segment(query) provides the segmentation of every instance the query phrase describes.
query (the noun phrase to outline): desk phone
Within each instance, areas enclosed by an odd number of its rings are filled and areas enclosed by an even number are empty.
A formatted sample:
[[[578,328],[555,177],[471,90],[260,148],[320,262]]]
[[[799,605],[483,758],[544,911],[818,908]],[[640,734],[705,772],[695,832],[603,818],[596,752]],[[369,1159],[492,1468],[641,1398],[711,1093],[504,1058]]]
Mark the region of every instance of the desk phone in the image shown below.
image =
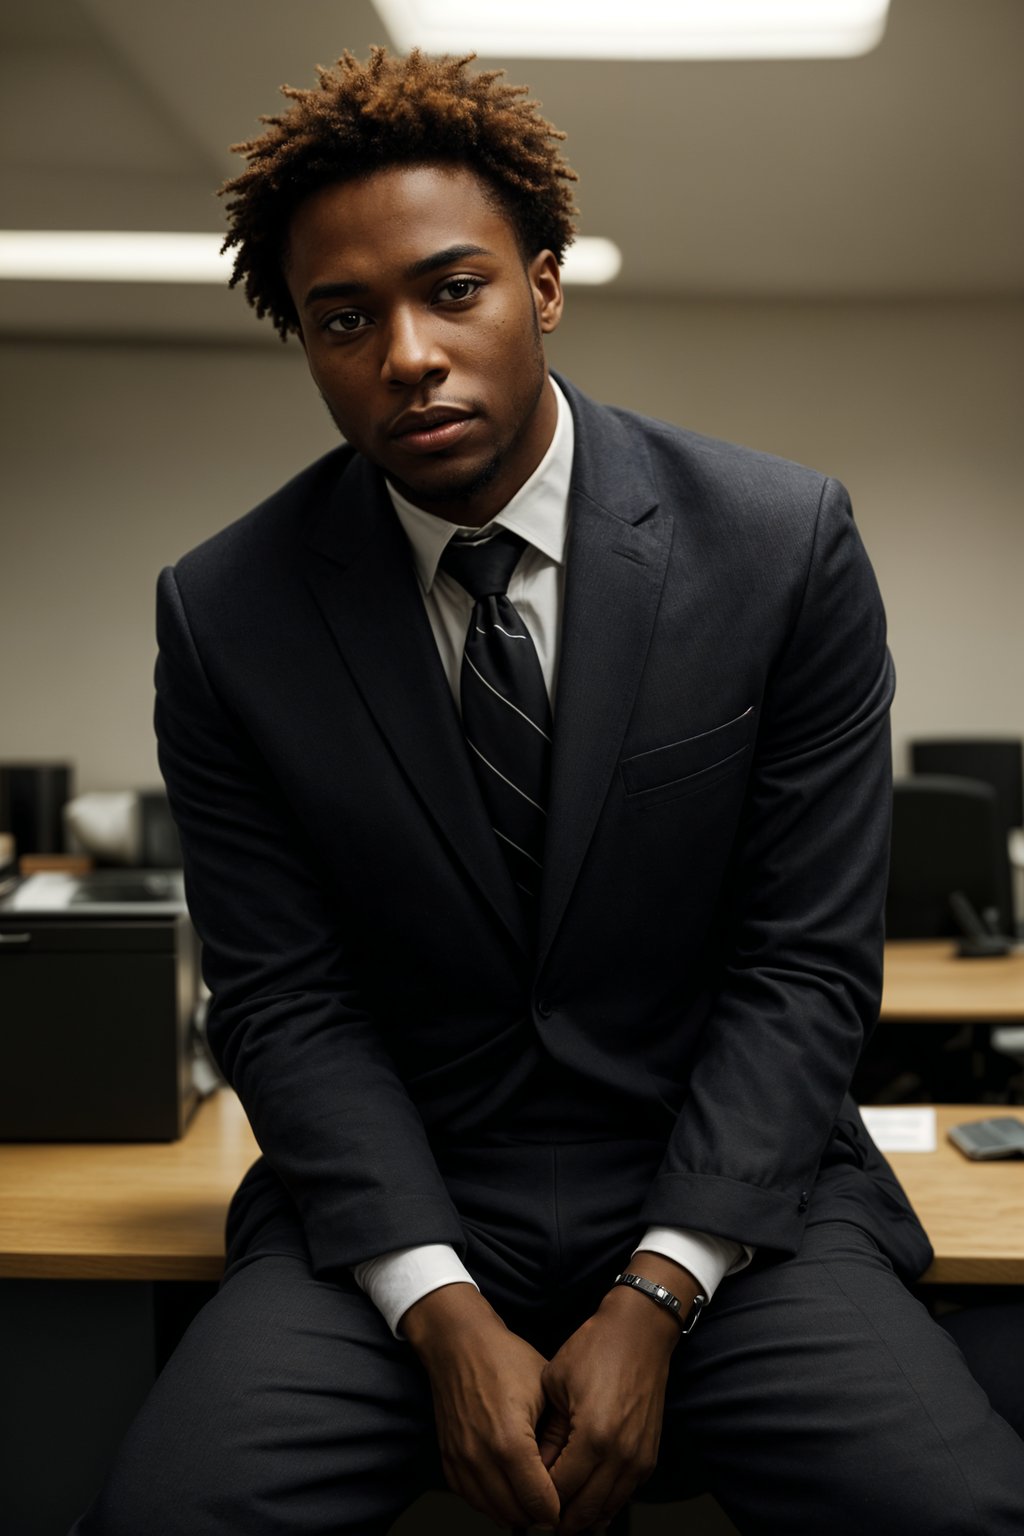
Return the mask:
[[[951,1127],[948,1132],[949,1139],[968,1157],[974,1160],[987,1160],[1015,1156],[1024,1156],[1024,1121],[1011,1116],[995,1117]]]

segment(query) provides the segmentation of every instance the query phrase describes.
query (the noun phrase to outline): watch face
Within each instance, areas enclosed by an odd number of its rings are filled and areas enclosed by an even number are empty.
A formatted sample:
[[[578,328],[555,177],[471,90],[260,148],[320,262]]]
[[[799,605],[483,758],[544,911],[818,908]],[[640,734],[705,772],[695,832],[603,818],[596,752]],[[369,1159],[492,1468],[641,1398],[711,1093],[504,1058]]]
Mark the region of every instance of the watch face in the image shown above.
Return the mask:
[[[691,1333],[706,1303],[706,1299],[702,1294],[698,1294],[694,1299],[690,1310],[685,1319],[680,1318],[681,1330],[684,1334]]]

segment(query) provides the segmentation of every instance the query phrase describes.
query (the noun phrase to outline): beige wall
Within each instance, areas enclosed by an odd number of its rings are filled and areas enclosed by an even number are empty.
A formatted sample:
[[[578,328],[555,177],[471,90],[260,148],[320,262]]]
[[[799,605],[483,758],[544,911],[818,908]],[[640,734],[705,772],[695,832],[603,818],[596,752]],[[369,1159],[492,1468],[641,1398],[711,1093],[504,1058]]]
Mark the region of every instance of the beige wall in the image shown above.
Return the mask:
[[[1020,480],[1024,304],[996,301],[911,305],[636,302],[574,292],[551,359],[594,395],[819,466],[846,480],[886,598],[900,682],[894,723],[898,742],[925,732],[1024,733],[1024,525]],[[72,758],[81,790],[150,784],[158,780],[150,727],[153,585],[158,568],[237,515],[334,441],[333,429],[308,383],[298,349],[270,344],[100,344],[21,340],[1,346],[3,499],[0,526],[0,758]]]

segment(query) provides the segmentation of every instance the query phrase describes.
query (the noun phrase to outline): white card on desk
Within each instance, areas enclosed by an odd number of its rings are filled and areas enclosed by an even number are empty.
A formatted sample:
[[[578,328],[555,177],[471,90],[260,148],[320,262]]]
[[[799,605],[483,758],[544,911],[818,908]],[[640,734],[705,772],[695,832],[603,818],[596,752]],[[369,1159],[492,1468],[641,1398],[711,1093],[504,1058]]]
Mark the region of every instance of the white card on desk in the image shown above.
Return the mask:
[[[934,1108],[930,1106],[906,1108],[867,1106],[861,1108],[861,1116],[876,1146],[883,1152],[933,1152],[936,1148],[936,1118]]]

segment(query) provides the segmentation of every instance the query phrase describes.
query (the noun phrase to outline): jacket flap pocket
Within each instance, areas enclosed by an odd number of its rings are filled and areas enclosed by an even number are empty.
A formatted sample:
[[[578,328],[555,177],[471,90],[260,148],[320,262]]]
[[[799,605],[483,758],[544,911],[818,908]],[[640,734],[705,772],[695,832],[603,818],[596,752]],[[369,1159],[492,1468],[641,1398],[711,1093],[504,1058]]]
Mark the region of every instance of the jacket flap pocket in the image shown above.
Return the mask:
[[[620,767],[627,794],[634,795],[678,781],[694,778],[726,764],[731,759],[740,757],[748,746],[753,732],[754,710],[751,706],[741,715],[718,727],[689,738],[624,759]]]

